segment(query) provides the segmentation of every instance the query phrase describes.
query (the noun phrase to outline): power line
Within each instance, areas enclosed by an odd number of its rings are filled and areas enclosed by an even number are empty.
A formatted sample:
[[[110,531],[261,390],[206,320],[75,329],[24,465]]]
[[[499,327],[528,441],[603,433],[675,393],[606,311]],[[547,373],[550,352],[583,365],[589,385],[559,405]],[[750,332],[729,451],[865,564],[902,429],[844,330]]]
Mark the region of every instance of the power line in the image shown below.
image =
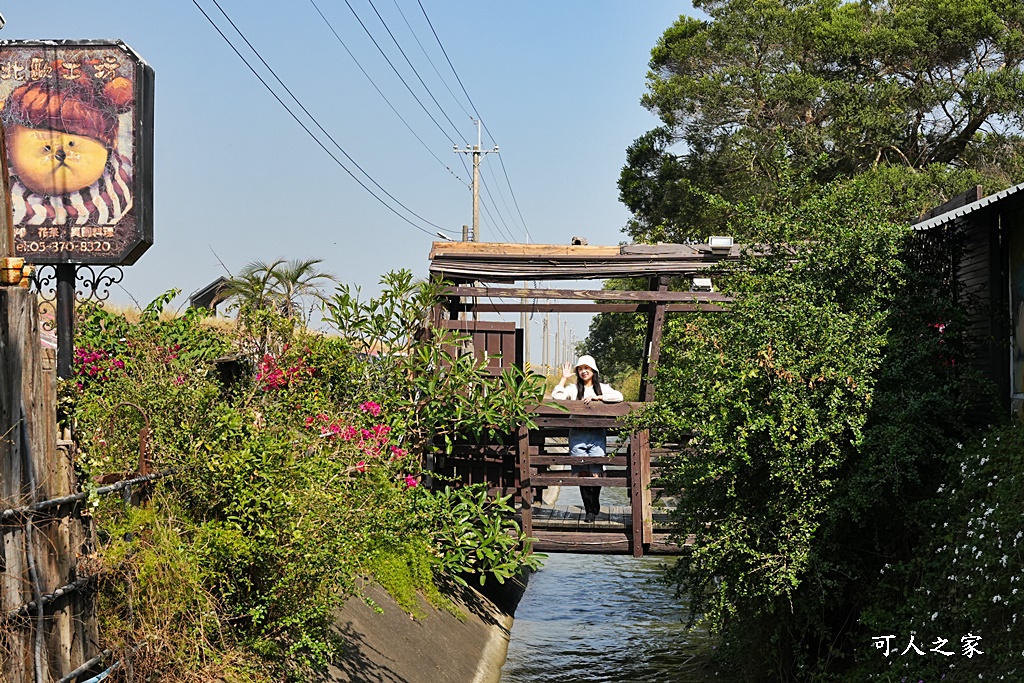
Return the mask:
[[[505,212],[509,213],[510,217],[513,215],[511,211],[508,206],[507,202],[502,191],[500,183],[497,181],[497,177],[492,169],[488,168],[495,182],[495,186],[504,207]],[[523,227],[525,231],[525,224]]]
[[[434,124],[449,141],[454,147],[458,143],[447,133],[430,112],[412,89],[373,36],[351,4],[348,0],[344,1],[357,21],[389,65],[412,96]]]
[[[246,44],[302,110],[352,164],[378,188],[392,200],[413,216],[433,227],[443,230],[444,228],[426,219],[410,209],[382,186],[351,157],[319,122],[316,118],[293,93],[236,25],[219,4],[218,0],[212,0],[217,7]]]
[[[421,0],[416,0],[437,42],[460,86],[478,119],[483,120],[478,111],[456,70],[428,16]],[[508,176],[503,160],[499,155],[499,160],[515,206],[527,237],[528,241],[532,241],[529,231],[527,227]],[[485,123],[482,125],[494,143],[494,137],[487,128]]]
[[[463,183],[468,183],[468,181],[459,176],[446,164],[437,155],[422,139],[381,90],[342,39],[331,23],[319,8],[314,0],[310,0],[312,5],[338,41],[359,69],[386,103],[416,139],[438,163],[442,165],[451,175]]]
[[[393,0],[395,6],[407,27],[414,38],[423,54],[439,79],[459,107],[468,118],[472,119],[473,115],[465,108],[446,81],[430,57],[397,0]]]
[[[281,98],[241,53],[199,4],[197,0],[193,0],[194,4],[222,38],[278,102],[316,143],[349,175],[366,191],[389,210],[404,221],[420,231],[432,236],[433,232],[420,226],[401,214],[392,206],[379,196],[361,180],[333,153],[322,142]],[[368,174],[331,138],[332,143],[369,179],[404,209],[424,222],[440,229],[444,229],[423,218],[406,207],[385,190]],[[319,124],[314,118],[289,91],[291,96],[315,123]],[[227,18],[226,14],[215,0],[214,3]],[[259,56],[258,52],[250,44],[250,48]],[[236,31],[245,39],[244,35],[235,27]]]
[[[519,241],[510,236],[511,231],[500,212],[499,213],[498,208],[489,189],[485,179],[481,175],[481,183],[487,196],[503,226],[505,227],[505,230],[501,230],[500,227],[495,224],[495,228],[499,230],[508,242],[517,242]],[[483,205],[486,211],[486,204]]]
[[[403,57],[429,96],[445,118],[452,127],[457,135],[459,134],[459,129],[447,114],[421,76],[399,43],[388,25],[374,4],[373,0],[367,0],[373,10]]]

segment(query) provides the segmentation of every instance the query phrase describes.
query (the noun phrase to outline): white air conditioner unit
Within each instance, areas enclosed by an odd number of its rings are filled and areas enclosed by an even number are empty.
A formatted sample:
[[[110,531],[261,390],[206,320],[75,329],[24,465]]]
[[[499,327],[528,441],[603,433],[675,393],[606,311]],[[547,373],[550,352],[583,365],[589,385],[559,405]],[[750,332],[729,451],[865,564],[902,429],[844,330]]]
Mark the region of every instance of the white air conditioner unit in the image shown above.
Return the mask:
[[[691,292],[713,292],[714,290],[711,278],[693,278],[690,289]]]
[[[710,236],[708,239],[708,244],[714,254],[726,254],[730,252],[734,244],[732,236]]]

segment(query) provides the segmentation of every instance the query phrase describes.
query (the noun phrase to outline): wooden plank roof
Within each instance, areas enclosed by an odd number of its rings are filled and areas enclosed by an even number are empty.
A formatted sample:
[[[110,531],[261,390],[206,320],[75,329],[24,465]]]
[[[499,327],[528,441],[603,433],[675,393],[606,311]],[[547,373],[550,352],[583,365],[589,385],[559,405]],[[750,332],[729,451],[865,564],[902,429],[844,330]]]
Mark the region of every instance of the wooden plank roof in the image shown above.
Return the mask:
[[[939,215],[914,223],[911,228],[919,231],[928,230],[949,223],[961,220],[975,212],[1005,201],[1009,204],[1019,204],[1024,194],[1020,193],[1024,188],[1024,183],[1022,183],[969,203],[957,206]]]
[[[665,275],[690,275],[706,271],[722,262],[737,260],[743,247],[735,245],[727,251],[713,251],[709,245],[658,244],[654,245],[638,244],[615,246],[517,244],[486,242],[434,242],[430,254],[430,273],[454,280],[474,280],[486,282],[511,282],[517,280],[570,280]]]

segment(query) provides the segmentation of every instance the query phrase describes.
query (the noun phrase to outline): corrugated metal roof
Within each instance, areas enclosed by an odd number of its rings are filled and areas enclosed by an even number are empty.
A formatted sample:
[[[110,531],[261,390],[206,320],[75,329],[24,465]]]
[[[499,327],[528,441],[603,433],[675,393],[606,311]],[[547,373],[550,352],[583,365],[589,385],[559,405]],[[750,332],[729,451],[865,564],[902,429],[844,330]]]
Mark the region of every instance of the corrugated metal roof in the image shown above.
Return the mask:
[[[916,230],[928,230],[956,220],[1008,197],[1024,190],[1024,183],[1022,183],[976,201],[954,209],[919,223],[911,225]]]

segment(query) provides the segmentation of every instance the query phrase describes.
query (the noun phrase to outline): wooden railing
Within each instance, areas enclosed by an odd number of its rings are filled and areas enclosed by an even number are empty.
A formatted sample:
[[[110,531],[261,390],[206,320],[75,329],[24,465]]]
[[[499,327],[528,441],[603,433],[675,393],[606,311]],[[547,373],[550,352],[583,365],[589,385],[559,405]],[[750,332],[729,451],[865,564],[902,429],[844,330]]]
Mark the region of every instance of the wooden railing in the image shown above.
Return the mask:
[[[610,404],[570,401],[541,405],[533,409],[534,428],[522,426],[516,431],[482,443],[458,442],[449,454],[437,456],[434,466],[436,487],[444,486],[451,478],[466,484],[488,484],[491,495],[513,495],[524,532],[535,539],[535,549],[548,551],[620,553],[627,552],[637,557],[649,553],[679,553],[680,547],[668,541],[670,530],[665,529],[667,510],[659,512],[660,526],[655,529],[653,501],[660,492],[656,478],[664,461],[679,454],[679,447],[651,448],[648,430],[629,431],[622,424],[622,417],[647,405],[643,402]],[[562,525],[560,529],[552,529],[546,520],[552,508],[535,505],[546,488],[582,485],[610,488],[626,488],[630,508],[618,517],[626,523]],[[567,436],[571,428],[607,428],[611,455],[604,457],[576,457],[568,455]],[[564,467],[584,464],[596,464],[612,468],[602,477],[582,480]],[[542,515],[534,525],[534,509]]]
[[[548,468],[552,465],[573,465],[592,464],[625,466],[625,477],[609,476],[585,479],[586,486],[617,487],[627,488],[631,511],[630,550],[634,557],[641,557],[653,542],[651,475],[651,453],[649,431],[643,430],[628,433],[628,447],[624,454],[607,457],[581,457],[540,454],[541,446],[530,448],[530,430],[524,425],[519,430],[518,487],[520,498],[523,531],[529,536],[534,536],[532,512],[535,488],[551,486],[580,486],[581,480],[568,472],[551,472]],[[622,433],[621,418],[632,411],[643,407],[645,403],[626,403],[608,404],[593,402],[587,405],[577,401],[567,401],[552,405],[538,406],[534,411],[533,421],[539,433],[556,429],[589,429],[604,428]]]

